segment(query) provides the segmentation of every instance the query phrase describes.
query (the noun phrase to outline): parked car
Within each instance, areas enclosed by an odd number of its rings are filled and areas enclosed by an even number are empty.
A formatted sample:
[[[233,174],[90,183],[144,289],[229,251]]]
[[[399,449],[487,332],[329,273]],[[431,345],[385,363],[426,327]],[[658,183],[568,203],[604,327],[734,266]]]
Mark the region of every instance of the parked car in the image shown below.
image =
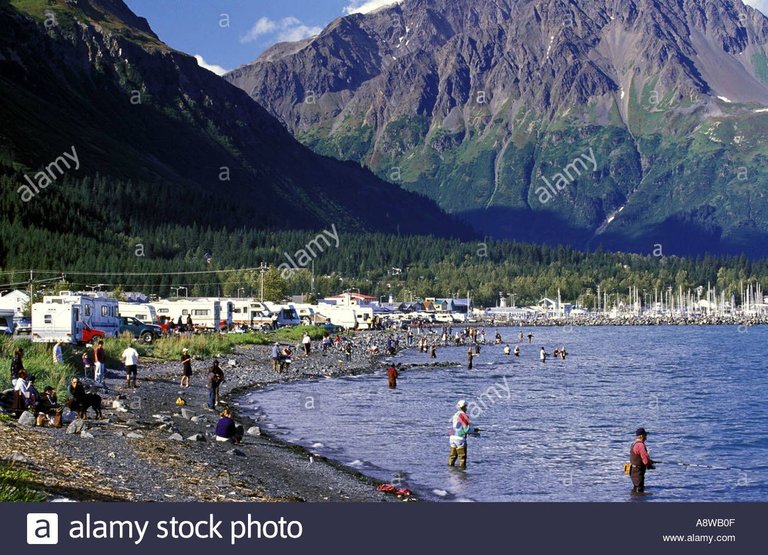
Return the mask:
[[[122,334],[127,332],[131,333],[133,337],[145,343],[152,343],[154,340],[162,335],[163,331],[160,326],[153,324],[147,324],[133,317],[120,317],[119,333]]]
[[[83,327],[81,336],[80,341],[85,344],[92,343],[95,338],[105,338],[105,332],[101,330],[94,329],[87,324],[83,323]]]
[[[15,332],[18,335],[26,334],[24,335],[30,335],[32,331],[31,319],[27,318],[22,318],[16,325]]]

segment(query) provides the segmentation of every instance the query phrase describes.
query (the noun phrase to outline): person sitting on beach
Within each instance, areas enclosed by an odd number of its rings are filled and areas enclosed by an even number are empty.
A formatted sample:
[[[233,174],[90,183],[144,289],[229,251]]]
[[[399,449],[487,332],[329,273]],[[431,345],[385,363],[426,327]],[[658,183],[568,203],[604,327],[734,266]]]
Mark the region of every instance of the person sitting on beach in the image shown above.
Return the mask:
[[[37,413],[47,417],[51,425],[55,427],[61,427],[61,416],[63,408],[58,402],[56,392],[51,385],[45,387],[44,391],[37,404]]]
[[[27,400],[29,396],[29,384],[26,372],[22,367],[18,374],[15,381],[13,403],[12,409],[16,418],[19,418],[23,412],[27,409]]]
[[[227,407],[220,414],[221,417],[217,424],[215,432],[216,441],[225,442],[229,442],[237,444],[242,441],[244,434],[243,427],[235,424],[231,409]]]

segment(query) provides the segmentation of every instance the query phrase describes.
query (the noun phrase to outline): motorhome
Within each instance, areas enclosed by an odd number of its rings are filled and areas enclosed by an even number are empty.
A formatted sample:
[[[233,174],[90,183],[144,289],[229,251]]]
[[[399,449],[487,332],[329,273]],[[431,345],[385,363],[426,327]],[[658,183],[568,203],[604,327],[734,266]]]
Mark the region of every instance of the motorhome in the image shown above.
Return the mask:
[[[157,316],[155,307],[153,305],[146,303],[137,303],[119,302],[119,313],[121,317],[130,317],[135,318],[145,324],[157,324]]]
[[[279,327],[296,326],[301,324],[301,320],[296,310],[291,305],[282,305],[265,301],[265,304],[272,314],[273,318],[273,327],[277,328]]]
[[[301,324],[306,325],[312,325],[315,321],[315,315],[317,307],[318,306],[314,305],[303,303],[290,303],[289,306],[295,309],[299,317]]]
[[[272,328],[275,319],[272,313],[264,303],[258,302],[252,299],[238,299],[233,301],[232,320],[233,325],[238,326],[247,326],[251,328]]]
[[[324,316],[326,318],[334,325],[339,326],[345,329],[354,329],[359,328],[359,326],[356,310],[358,309],[342,307],[335,307],[328,305],[324,305],[319,307],[318,308],[318,315]]]
[[[355,313],[356,321],[358,330],[367,330],[372,328],[373,323],[373,319],[374,313],[372,308],[364,307],[355,307]]]
[[[49,342],[62,341],[70,343],[87,342],[92,338],[102,333],[107,337],[118,337],[120,322],[118,300],[97,294],[77,293],[65,291],[55,296],[45,296],[42,303],[34,303],[32,307],[32,342]]]
[[[182,299],[157,301],[152,303],[158,318],[172,319],[176,323],[181,317],[181,324],[186,325],[187,319],[191,317],[193,328],[220,331],[222,323],[222,306],[219,300],[188,298]],[[231,325],[231,312],[228,320]]]

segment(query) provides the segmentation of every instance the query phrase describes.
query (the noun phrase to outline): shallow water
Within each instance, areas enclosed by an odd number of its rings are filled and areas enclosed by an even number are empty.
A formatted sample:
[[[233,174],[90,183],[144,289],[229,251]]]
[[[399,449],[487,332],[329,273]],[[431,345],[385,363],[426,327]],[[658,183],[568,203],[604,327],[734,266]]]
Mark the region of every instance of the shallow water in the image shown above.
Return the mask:
[[[466,347],[439,348],[437,361],[460,361],[461,367],[428,369],[416,368],[403,371],[396,390],[388,390],[384,368],[371,375],[282,384],[249,395],[246,402],[267,414],[266,426],[272,433],[380,479],[412,489],[425,498],[482,501],[768,501],[768,377],[764,360],[768,327],[737,328],[733,327],[639,327],[531,328],[535,336],[532,345],[522,344],[521,358],[503,355],[502,346],[484,345],[472,371],[465,368]],[[473,423],[481,429],[479,437],[470,438],[467,471],[447,467],[449,420],[459,397],[475,402],[470,407]],[[647,445],[653,459],[664,461],[646,475],[647,497],[630,496],[631,482],[621,471],[637,426],[644,426],[650,433]],[[549,352],[563,343],[570,354],[566,361],[550,359],[543,365],[537,358],[541,345]],[[426,355],[412,350],[393,358],[401,363],[434,362]],[[500,329],[503,338],[514,345],[518,329]]]

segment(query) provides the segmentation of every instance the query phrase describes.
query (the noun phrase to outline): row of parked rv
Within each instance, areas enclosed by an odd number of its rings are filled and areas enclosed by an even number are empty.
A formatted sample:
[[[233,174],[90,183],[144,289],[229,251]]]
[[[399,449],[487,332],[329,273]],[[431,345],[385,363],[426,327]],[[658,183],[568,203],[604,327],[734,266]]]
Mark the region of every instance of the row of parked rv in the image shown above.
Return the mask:
[[[262,330],[302,324],[330,324],[346,329],[370,329],[374,323],[373,309],[368,307],[342,307],[293,303],[281,304],[244,299],[210,298],[188,298],[154,301],[150,303],[132,303],[122,302],[102,294],[66,291],[54,296],[44,296],[43,302],[33,303],[31,336],[34,342],[48,342],[61,341],[69,343],[88,342],[100,336],[115,337],[127,332],[148,344],[170,328],[190,331],[221,331],[237,329],[253,329]]]

